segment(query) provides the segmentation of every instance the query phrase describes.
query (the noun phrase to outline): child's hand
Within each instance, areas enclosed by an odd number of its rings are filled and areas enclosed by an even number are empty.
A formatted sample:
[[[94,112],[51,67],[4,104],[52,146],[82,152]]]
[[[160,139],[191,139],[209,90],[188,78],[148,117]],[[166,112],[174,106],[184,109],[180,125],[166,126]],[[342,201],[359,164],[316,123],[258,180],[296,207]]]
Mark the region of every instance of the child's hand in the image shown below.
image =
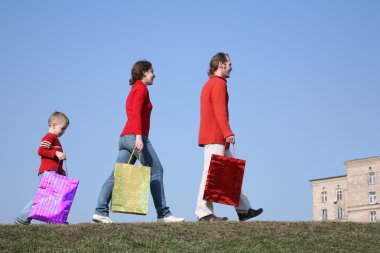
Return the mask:
[[[56,156],[57,156],[59,160],[66,160],[66,156],[63,152],[57,151],[56,152]]]

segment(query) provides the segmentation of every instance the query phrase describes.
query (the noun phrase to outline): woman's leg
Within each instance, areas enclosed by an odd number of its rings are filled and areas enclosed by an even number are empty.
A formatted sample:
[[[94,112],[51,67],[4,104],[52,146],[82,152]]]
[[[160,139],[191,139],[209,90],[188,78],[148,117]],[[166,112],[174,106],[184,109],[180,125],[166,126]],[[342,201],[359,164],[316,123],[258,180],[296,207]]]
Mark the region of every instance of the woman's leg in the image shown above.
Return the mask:
[[[103,186],[99,195],[97,206],[95,210],[95,214],[101,215],[104,216],[108,216],[109,214],[109,204],[112,198],[112,193],[114,182],[114,170],[113,168],[112,172],[103,185]],[[119,153],[116,162],[119,163],[127,163],[131,153],[130,153],[128,149],[125,148],[125,140],[124,136],[120,138],[119,145]],[[133,158],[131,162],[132,164],[137,160]]]
[[[103,185],[100,193],[98,199],[97,206],[94,213],[102,216],[108,216],[109,214],[109,203],[111,200],[112,196],[112,192],[114,180],[114,169],[113,169],[110,175],[106,180]]]
[[[145,166],[151,167],[151,181],[150,185],[151,191],[152,196],[157,213],[158,219],[166,217],[171,215],[170,209],[166,205],[166,201],[165,197],[163,179],[163,168],[155,151],[151,143],[147,137],[143,136],[144,147],[141,154],[141,163]]]

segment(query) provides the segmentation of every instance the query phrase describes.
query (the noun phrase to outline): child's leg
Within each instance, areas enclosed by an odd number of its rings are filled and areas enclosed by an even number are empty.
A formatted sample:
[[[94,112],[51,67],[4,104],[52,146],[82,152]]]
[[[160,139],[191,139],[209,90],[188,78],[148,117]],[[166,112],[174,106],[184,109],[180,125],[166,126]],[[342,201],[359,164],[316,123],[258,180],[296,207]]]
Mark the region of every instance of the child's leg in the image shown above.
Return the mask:
[[[29,218],[29,214],[32,207],[33,206],[34,198],[22,209],[22,210],[18,216],[17,216],[15,220],[17,223],[21,223],[26,225],[31,223],[32,218]],[[38,176],[39,183],[41,181],[43,173]]]
[[[23,208],[19,215],[17,216],[15,221],[19,223],[26,224],[24,225],[30,224],[32,219],[29,218],[29,214],[32,207],[33,203],[34,200],[30,200],[27,205]]]

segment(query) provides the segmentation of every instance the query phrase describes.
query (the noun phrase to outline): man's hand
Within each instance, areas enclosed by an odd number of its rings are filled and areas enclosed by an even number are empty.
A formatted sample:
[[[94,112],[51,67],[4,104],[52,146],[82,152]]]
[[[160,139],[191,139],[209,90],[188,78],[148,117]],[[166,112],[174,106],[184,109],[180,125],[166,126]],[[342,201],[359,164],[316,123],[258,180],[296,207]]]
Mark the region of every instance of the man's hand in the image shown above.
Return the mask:
[[[235,144],[235,138],[232,134],[232,136],[230,136],[226,138],[226,142],[229,143]]]
[[[66,160],[66,156],[63,152],[57,151],[56,151],[55,155],[57,156],[59,160]]]

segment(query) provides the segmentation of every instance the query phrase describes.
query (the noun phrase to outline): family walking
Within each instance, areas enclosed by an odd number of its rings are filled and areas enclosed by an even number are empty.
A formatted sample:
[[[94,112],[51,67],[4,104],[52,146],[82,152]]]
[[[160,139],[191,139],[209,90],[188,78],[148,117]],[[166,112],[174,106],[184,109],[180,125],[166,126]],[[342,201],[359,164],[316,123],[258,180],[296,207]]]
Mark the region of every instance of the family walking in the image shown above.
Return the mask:
[[[182,222],[185,218],[178,218],[172,214],[166,202],[163,179],[164,169],[149,138],[150,118],[153,106],[150,100],[148,87],[152,85],[155,77],[152,64],[147,61],[138,61],[132,66],[130,83],[131,89],[126,101],[126,107],[127,121],[120,135],[118,146],[119,150],[116,163],[129,163],[133,164],[138,160],[144,166],[151,167],[150,184],[150,189],[157,215],[157,222]],[[228,146],[235,143],[235,136],[229,125],[227,80],[232,70],[231,60],[228,54],[219,52],[212,57],[208,71],[209,79],[203,87],[201,94],[201,113],[198,144],[204,149],[204,161],[202,179],[200,184],[195,213],[199,221],[211,222],[227,220],[227,217],[219,217],[214,214],[213,203],[203,199],[210,162],[212,154],[232,156]],[[55,112],[48,118],[49,131],[42,139],[38,153],[41,157],[41,164],[38,174],[40,178],[45,172],[66,175],[61,165],[66,158],[58,138],[64,133],[69,124],[67,116],[60,112]],[[109,205],[112,199],[112,192],[114,184],[114,169],[102,186],[92,220],[98,223],[112,223],[109,214]],[[252,208],[247,197],[241,192],[239,205],[235,208],[239,221],[244,221],[259,215],[264,211],[260,208],[256,210]],[[31,219],[29,213],[33,204],[33,200],[28,203],[14,221],[18,224],[30,225]],[[139,152],[133,152],[135,148]]]

